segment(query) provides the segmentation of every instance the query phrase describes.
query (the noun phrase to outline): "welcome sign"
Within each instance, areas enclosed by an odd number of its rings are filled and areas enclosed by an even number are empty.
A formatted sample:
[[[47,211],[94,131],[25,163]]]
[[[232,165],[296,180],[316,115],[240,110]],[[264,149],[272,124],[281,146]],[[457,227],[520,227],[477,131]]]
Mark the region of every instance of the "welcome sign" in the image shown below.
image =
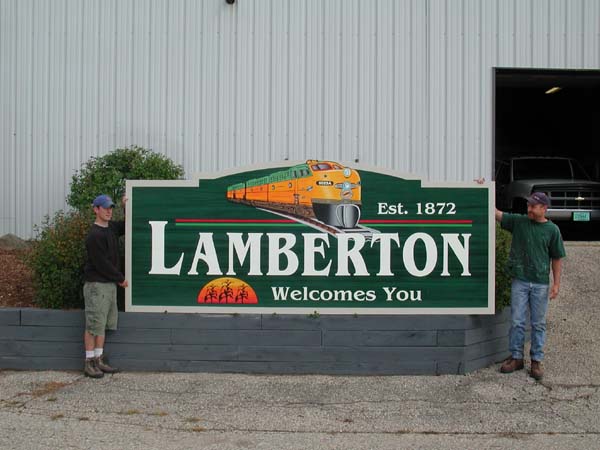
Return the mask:
[[[126,294],[126,310],[156,312],[325,314],[494,314],[495,237],[493,184],[428,184],[379,169],[352,167],[333,161],[309,160],[301,163],[256,168],[181,181],[127,181],[127,193],[126,274],[129,284]]]

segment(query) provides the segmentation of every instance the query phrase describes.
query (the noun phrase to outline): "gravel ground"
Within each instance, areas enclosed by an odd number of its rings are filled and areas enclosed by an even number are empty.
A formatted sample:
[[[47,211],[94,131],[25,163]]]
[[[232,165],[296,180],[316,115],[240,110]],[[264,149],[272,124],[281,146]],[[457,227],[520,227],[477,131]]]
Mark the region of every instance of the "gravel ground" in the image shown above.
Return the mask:
[[[463,376],[397,376],[381,377],[269,376],[222,374],[125,373],[106,377],[100,381],[86,379],[75,372],[0,372],[0,449],[174,449],[191,448],[214,449],[356,449],[449,448],[600,449],[600,354],[597,350],[600,338],[600,298],[600,243],[568,243],[561,294],[549,307],[545,380],[537,383],[523,371],[508,375],[499,374],[498,365]]]

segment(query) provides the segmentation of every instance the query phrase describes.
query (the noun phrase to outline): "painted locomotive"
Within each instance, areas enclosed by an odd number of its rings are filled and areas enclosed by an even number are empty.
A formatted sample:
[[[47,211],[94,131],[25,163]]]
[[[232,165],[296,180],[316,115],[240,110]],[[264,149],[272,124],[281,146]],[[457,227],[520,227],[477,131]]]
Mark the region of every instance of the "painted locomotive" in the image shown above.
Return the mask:
[[[314,218],[326,224],[339,228],[355,228],[360,218],[361,206],[361,181],[357,171],[332,161],[307,160],[306,162],[266,176],[229,186],[227,190],[227,197],[229,201],[241,203],[305,218]]]

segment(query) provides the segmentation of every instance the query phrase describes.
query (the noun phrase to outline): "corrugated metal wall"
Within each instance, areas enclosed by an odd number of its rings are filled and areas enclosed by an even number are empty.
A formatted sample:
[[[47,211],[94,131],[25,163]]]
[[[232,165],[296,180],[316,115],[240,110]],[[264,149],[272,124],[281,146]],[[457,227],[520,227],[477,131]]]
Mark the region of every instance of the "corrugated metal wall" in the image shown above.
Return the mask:
[[[11,232],[26,237],[43,216],[63,207],[71,174],[91,156],[134,144],[163,152],[185,167],[188,174],[283,159],[328,158],[386,167],[436,180],[466,180],[491,173],[493,125],[492,67],[600,68],[600,0],[239,0],[232,6],[220,0],[0,0],[0,112],[1,180],[0,234]]]

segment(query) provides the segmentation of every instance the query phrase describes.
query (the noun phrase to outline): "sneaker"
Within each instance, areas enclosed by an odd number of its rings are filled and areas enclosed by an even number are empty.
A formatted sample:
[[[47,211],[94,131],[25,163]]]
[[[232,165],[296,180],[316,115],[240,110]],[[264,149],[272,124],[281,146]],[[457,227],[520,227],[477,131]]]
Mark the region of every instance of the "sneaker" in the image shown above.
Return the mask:
[[[540,381],[543,377],[543,369],[541,365],[541,362],[532,360],[531,365],[530,376],[536,380]]]
[[[96,367],[96,363],[94,358],[87,358],[85,359],[84,370],[84,374],[85,376],[98,379],[99,378],[103,378],[104,374],[101,370]]]
[[[96,366],[101,372],[110,374],[119,372],[119,369],[112,367],[104,360],[104,356],[102,355],[96,358],[95,359],[95,364]]]
[[[505,360],[500,369],[501,374],[502,373],[511,373],[517,370],[521,370],[524,368],[524,364],[523,359],[515,359],[511,357],[510,357],[506,360]]]

